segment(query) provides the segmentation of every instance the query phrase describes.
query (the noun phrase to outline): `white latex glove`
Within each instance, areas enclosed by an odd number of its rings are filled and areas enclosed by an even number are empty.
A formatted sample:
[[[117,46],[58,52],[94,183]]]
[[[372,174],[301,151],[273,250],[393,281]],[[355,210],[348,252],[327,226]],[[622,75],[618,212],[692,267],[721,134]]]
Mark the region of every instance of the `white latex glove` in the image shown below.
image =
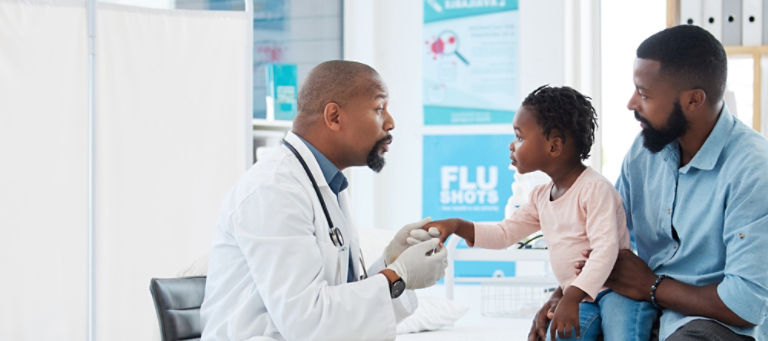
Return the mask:
[[[439,238],[441,234],[440,230],[436,227],[430,227],[427,231],[422,228],[411,230],[410,235],[406,240],[409,245],[414,245],[433,238]]]
[[[423,226],[432,221],[428,216],[420,221],[408,224],[401,228],[396,234],[384,251],[384,259],[386,266],[394,262],[402,252],[410,246],[429,239],[435,237],[435,236],[430,237],[431,232],[429,233],[423,230]],[[438,230],[436,236],[439,236],[439,230]]]
[[[438,238],[433,238],[412,246],[403,251],[394,263],[390,264],[387,268],[393,270],[405,283],[407,289],[419,289],[434,285],[438,280],[444,276],[447,265],[447,252],[446,248],[442,247],[436,252],[427,255],[427,253],[437,248],[440,242]]]

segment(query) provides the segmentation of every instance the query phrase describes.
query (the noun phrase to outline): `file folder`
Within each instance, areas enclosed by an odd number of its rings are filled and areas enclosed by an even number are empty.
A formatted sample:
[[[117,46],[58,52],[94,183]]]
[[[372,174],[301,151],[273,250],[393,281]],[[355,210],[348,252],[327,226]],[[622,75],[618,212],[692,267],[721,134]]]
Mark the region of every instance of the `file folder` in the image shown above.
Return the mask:
[[[687,24],[701,26],[702,16],[702,0],[680,0],[680,24],[683,25]]]
[[[768,0],[763,0],[762,3],[762,27],[762,45],[768,45],[768,20],[765,20],[765,18],[768,18]]]
[[[722,32],[723,4],[722,0],[704,0],[702,10],[702,27],[708,31],[717,39],[722,42]]]
[[[722,22],[723,26],[722,33],[722,43],[727,46],[740,45],[742,44],[742,0],[727,0],[723,2],[723,18]]]
[[[762,31],[763,27],[762,4],[762,0],[743,0],[742,15],[742,45],[749,46],[756,46],[762,44]]]

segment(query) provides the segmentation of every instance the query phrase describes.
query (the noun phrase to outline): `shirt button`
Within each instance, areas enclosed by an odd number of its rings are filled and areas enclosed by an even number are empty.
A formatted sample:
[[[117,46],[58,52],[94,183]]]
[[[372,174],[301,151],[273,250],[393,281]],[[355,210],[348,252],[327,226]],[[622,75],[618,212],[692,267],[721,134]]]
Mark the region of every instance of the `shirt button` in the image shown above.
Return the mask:
[[[744,233],[739,233],[739,237],[740,239],[744,239],[745,236]]]
[[[676,249],[678,245],[675,243],[674,245],[673,243],[673,248]]]
[[[668,209],[667,212],[668,215],[671,214],[671,209]]]

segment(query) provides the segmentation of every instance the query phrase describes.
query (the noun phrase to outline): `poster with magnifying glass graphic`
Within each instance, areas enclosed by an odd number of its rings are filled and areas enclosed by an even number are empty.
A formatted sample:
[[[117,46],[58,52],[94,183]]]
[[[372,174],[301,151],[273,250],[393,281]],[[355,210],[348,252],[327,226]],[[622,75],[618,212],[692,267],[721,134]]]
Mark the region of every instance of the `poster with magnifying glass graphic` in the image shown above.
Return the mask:
[[[519,105],[518,8],[518,0],[424,0],[423,87],[424,125],[454,125],[511,123],[516,109]]]

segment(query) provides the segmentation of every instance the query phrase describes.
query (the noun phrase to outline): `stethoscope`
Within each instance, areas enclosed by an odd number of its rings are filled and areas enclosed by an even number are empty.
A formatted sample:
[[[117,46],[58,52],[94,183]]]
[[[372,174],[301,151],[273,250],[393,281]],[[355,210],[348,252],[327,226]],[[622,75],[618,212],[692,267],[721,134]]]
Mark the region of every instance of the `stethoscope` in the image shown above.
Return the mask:
[[[284,139],[281,142],[296,156],[309,178],[313,186],[315,192],[320,203],[327,221],[329,229],[329,236],[333,244],[338,248],[342,248],[344,245],[344,240],[342,232],[339,228],[334,226],[324,200],[321,194],[318,186],[309,168],[303,158],[293,146]],[[368,277],[361,249],[360,252],[360,260],[364,273],[361,279],[364,279]]]

